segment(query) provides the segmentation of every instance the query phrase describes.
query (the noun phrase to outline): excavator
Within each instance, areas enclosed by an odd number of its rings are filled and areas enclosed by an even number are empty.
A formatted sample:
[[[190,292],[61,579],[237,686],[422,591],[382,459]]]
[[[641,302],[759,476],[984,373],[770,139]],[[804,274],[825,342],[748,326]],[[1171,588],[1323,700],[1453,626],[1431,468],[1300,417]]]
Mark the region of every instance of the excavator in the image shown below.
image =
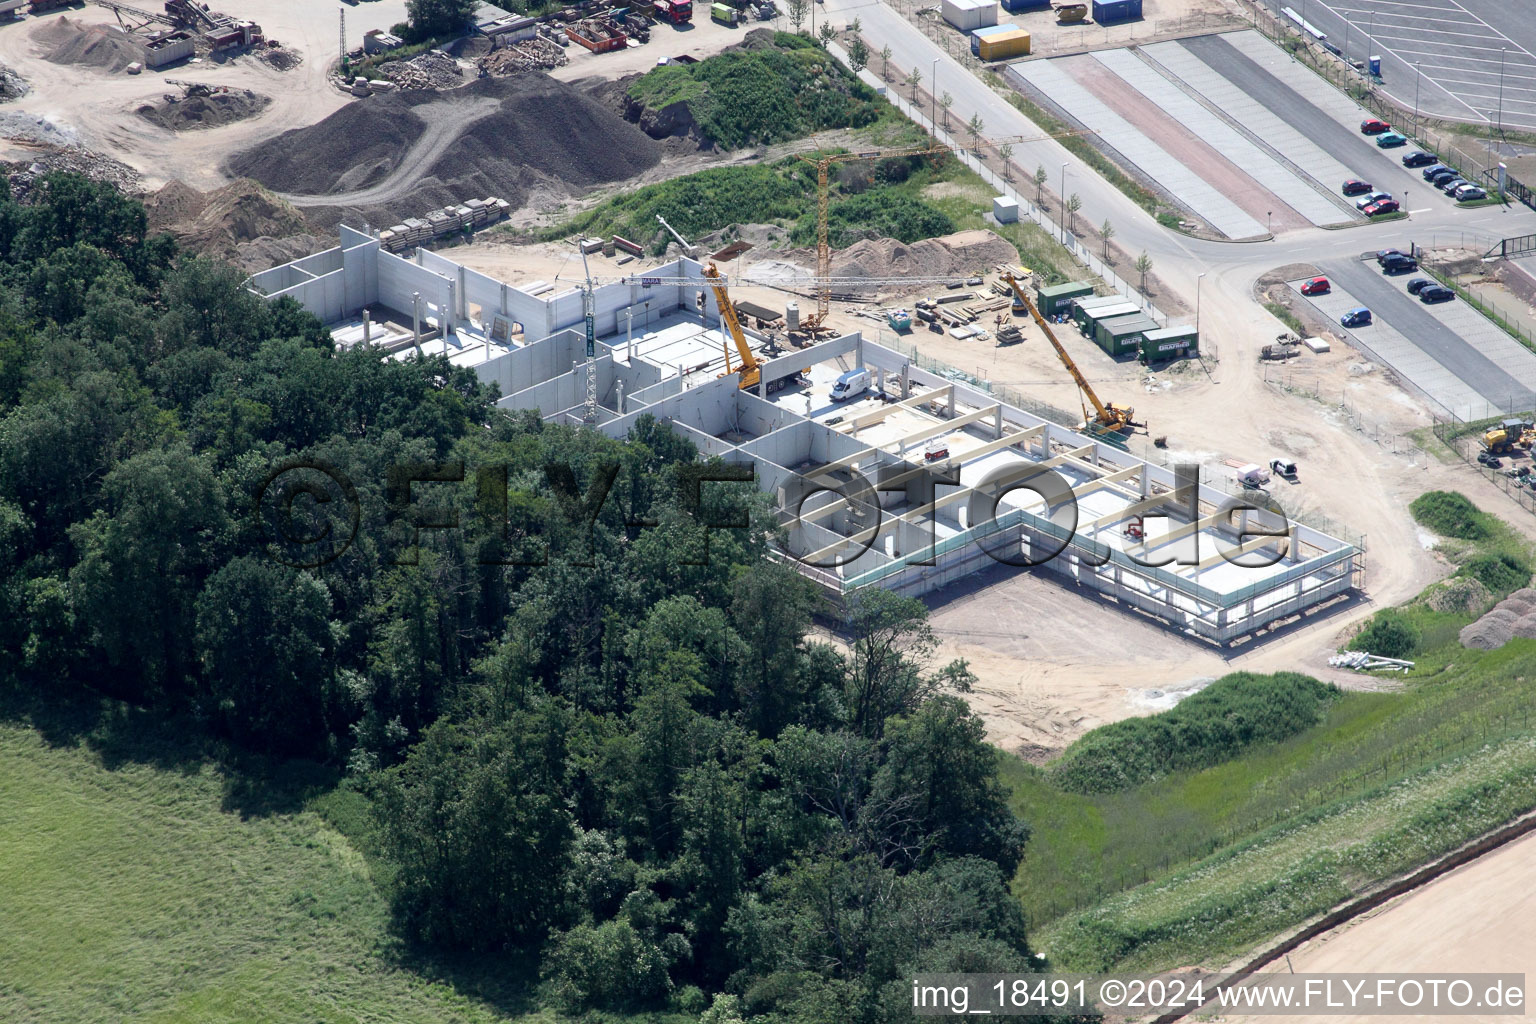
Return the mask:
[[[1043,331],[1084,396],[1093,407],[1095,415],[1091,422],[1084,406],[1084,425],[1117,432],[1130,432],[1133,428],[1144,425],[1133,421],[1134,409],[1112,403],[1107,405],[1101,401],[1042,316],[1011,273],[1003,275],[1003,280],[1012,288],[1015,298],[1014,305],[1024,307]]]
[[[760,365],[750,348],[742,331],[735,308],[729,297],[725,283],[715,264],[711,261],[704,270],[704,277],[709,281],[720,311],[720,315],[740,358],[740,389],[744,391],[755,391],[760,383]],[[810,372],[807,367],[798,374],[770,381],[766,384],[768,393],[774,393],[790,385],[803,382],[802,375]],[[725,346],[726,370],[719,376],[725,376],[735,371],[731,365],[730,345]]]

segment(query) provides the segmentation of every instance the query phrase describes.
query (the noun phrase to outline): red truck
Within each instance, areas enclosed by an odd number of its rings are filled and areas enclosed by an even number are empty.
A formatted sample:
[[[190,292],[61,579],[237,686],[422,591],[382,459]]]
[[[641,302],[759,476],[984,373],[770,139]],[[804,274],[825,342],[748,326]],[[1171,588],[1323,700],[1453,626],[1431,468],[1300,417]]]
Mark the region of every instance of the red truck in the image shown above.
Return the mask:
[[[693,0],[654,0],[654,8],[657,18],[676,24],[691,22],[693,10]]]

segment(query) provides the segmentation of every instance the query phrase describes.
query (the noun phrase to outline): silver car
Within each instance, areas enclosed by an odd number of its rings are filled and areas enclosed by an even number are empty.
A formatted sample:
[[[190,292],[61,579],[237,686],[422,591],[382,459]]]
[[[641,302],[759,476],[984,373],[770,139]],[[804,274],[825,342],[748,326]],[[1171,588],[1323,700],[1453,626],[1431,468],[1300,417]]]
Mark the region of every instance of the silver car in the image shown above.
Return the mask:
[[[1373,191],[1362,196],[1357,199],[1357,209],[1363,210],[1366,207],[1374,203],[1382,200],[1391,198],[1391,194],[1384,191]]]

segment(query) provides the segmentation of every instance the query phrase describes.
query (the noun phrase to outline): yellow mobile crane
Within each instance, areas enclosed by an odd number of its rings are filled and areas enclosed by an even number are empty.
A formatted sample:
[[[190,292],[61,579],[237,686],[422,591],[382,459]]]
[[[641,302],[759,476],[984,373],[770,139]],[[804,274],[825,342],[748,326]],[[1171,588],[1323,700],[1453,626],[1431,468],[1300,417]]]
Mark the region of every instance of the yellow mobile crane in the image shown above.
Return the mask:
[[[712,261],[704,270],[704,275],[713,291],[720,313],[721,318],[735,346],[741,362],[739,389],[746,391],[757,389],[761,378],[760,365],[751,350],[742,331],[735,308],[729,297],[725,282]],[[767,389],[769,393],[774,393],[789,385],[800,382],[799,374],[768,382]],[[731,365],[729,344],[725,348],[726,369],[722,376],[735,372]],[[809,373],[808,367],[800,373]]]
[[[1114,431],[1128,431],[1140,425],[1133,421],[1134,409],[1112,403],[1106,405],[1101,401],[1030,299],[1029,299],[1012,274],[1004,274],[1003,279],[1012,289],[1016,298],[1015,305],[1022,305],[1041,328],[1075,381],[1081,392],[1096,410],[1092,425]],[[1084,406],[1084,420],[1086,426],[1090,423]]]

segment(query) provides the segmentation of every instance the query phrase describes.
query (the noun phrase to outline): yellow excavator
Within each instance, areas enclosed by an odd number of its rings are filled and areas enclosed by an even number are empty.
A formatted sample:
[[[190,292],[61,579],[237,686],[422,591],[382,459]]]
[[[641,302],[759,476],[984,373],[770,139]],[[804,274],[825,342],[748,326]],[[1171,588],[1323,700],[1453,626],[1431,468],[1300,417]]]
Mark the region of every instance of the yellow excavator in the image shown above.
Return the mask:
[[[712,289],[724,324],[735,346],[740,359],[740,389],[744,391],[756,391],[761,379],[760,365],[750,348],[743,332],[734,306],[729,297],[725,283],[712,261],[703,272]],[[810,373],[808,367],[798,374],[767,382],[767,392],[774,393],[790,385],[802,382],[801,375]],[[730,347],[728,343],[725,347],[726,371],[719,376],[725,376],[737,371],[731,366]]]
[[[1014,306],[1026,309],[1043,331],[1066,368],[1070,372],[1082,394],[1093,407],[1095,415],[1092,421],[1088,419],[1086,406],[1084,406],[1084,426],[1090,425],[1111,431],[1128,432],[1141,425],[1133,421],[1133,408],[1112,403],[1106,404],[1101,401],[1042,316],[1011,273],[1003,275],[1003,280],[1012,288],[1015,298]]]

